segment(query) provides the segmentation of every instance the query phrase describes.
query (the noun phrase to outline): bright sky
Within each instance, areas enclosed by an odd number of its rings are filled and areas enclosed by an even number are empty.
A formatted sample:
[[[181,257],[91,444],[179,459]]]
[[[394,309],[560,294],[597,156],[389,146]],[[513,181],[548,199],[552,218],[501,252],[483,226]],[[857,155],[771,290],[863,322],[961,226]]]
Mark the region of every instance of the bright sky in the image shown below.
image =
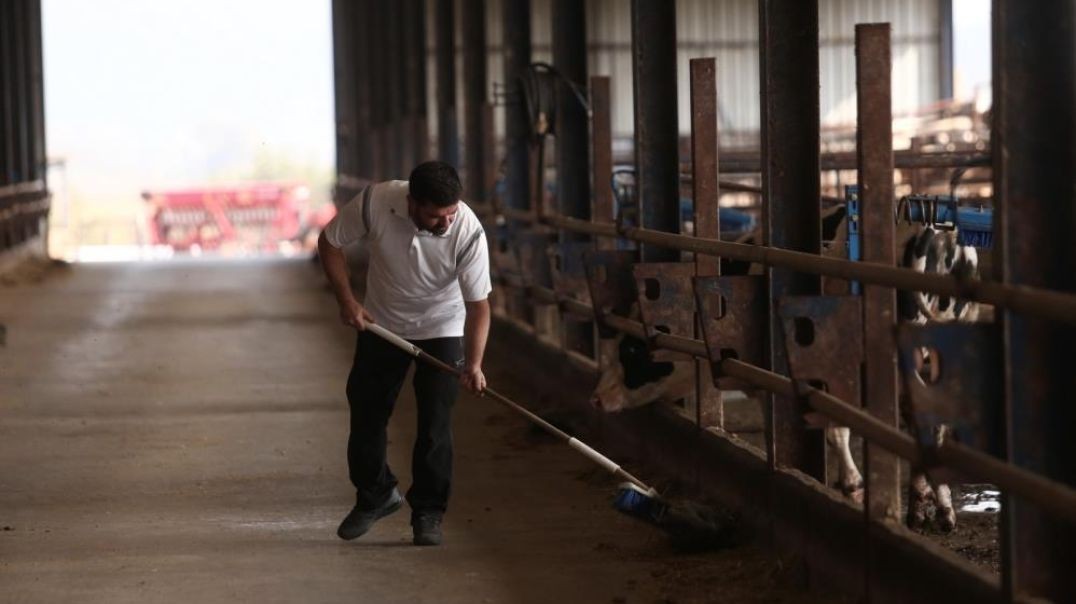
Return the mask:
[[[133,189],[189,184],[249,172],[258,152],[331,169],[334,158],[334,106],[330,0],[43,0],[48,151],[51,158],[66,158],[68,181],[87,195],[128,194]]]
[[[954,91],[957,96],[971,95],[976,87],[989,87],[991,75],[991,60],[990,39],[991,33],[990,0],[953,0],[954,32],[954,68],[956,72],[957,86]]]

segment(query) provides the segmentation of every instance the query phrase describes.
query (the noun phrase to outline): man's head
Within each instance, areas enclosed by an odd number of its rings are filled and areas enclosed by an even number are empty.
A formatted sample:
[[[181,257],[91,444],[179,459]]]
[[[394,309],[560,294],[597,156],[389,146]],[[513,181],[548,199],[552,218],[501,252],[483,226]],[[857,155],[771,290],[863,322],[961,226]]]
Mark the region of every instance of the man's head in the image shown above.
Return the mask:
[[[443,235],[455,219],[462,188],[457,172],[450,164],[438,161],[430,161],[418,165],[410,174],[408,202],[410,215],[417,228],[428,231],[436,235]]]

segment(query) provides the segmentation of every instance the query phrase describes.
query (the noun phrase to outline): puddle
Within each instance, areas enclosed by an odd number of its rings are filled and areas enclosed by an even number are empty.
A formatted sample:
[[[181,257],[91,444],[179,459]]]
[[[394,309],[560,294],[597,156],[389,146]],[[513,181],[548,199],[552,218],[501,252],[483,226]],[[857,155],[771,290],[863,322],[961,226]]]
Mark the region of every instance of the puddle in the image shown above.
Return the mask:
[[[1001,510],[1000,493],[993,485],[970,485],[961,485],[961,492],[957,503],[959,511],[964,512],[987,513],[997,513]]]

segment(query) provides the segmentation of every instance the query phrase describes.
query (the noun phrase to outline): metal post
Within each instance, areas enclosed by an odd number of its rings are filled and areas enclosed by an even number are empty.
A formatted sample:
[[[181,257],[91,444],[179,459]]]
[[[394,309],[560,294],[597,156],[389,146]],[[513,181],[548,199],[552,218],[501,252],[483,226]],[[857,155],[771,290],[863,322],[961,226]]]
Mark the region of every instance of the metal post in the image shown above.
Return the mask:
[[[20,132],[24,147],[24,151],[22,168],[23,180],[28,182],[34,180],[36,172],[35,165],[36,152],[33,125],[35,108],[32,97],[33,92],[31,68],[31,42],[32,38],[29,0],[21,0],[16,3],[19,10],[17,22],[17,27],[20,31],[18,41],[19,52],[17,59],[19,70],[19,82],[22,89],[21,96],[21,125]]]
[[[692,174],[695,236],[716,239],[720,237],[718,170],[717,96],[716,89],[716,61],[712,58],[690,60],[692,147]],[[708,360],[698,360],[696,364],[696,420],[699,427],[723,426],[723,403],[720,389],[715,388]],[[716,257],[704,255],[695,255],[696,276],[716,276],[720,274],[720,260]],[[696,337],[701,339],[702,335],[697,322]]]
[[[371,178],[373,174],[374,155],[372,117],[372,98],[377,92],[372,88],[371,67],[371,46],[369,38],[372,27],[369,0],[362,0],[356,12],[353,28],[355,38],[352,42],[353,46],[352,53],[353,60],[349,76],[351,82],[354,111],[352,115],[353,123],[353,131],[354,165],[352,175],[361,178]]]
[[[818,9],[817,0],[760,0],[760,41],[762,178],[763,198],[762,219],[764,244],[816,254],[821,253],[820,180],[820,143]],[[800,404],[787,400],[774,402],[771,397],[767,434],[767,450],[771,465],[797,468],[825,482],[824,443],[820,431],[806,431]],[[770,269],[769,275],[770,325],[769,352],[770,368],[786,376],[789,371],[786,350],[775,301],[786,295],[816,295],[820,293],[820,281],[817,276],[798,274],[790,270]]]
[[[456,55],[455,32],[455,0],[441,0],[436,3],[435,29],[436,39],[436,68],[438,143],[438,158],[458,168],[460,164],[459,147],[458,120],[456,102],[456,78],[455,59]]]
[[[679,186],[679,141],[677,111],[675,5],[664,0],[633,0],[631,6],[635,115],[635,150],[641,226],[677,234],[680,229]],[[679,252],[644,244],[641,248],[641,257],[644,262],[678,261]]]
[[[502,3],[503,12],[504,84],[511,93],[505,106],[505,206],[527,210],[530,206],[530,166],[528,136],[530,128],[528,115],[521,88],[517,79],[525,72],[531,61],[532,52],[531,35],[531,0],[520,0]]]
[[[31,103],[33,117],[31,135],[34,145],[35,155],[32,159],[34,166],[31,177],[35,179],[47,180],[47,157],[46,150],[43,75],[43,61],[41,5],[41,0],[29,0],[29,16],[28,20],[31,44],[29,50],[31,59],[30,68]]]
[[[414,141],[413,163],[417,164],[429,159],[430,146],[428,120],[427,83],[427,9],[425,0],[409,0],[412,5],[411,12],[411,51],[412,65],[410,71],[412,78],[412,137]]]
[[[993,4],[994,98],[992,138],[994,163],[995,263],[1004,282],[1076,292],[1076,253],[1071,242],[1076,220],[1076,194],[1071,171],[1076,162],[1076,60],[1073,50],[1076,7],[1068,0],[1042,1],[996,0]],[[1076,355],[1076,328],[1009,311],[1002,313],[1008,458],[1012,463],[1068,485],[1076,485],[1076,441],[1072,437],[1076,408],[1071,402],[1076,383],[1070,360]],[[1076,601],[1076,576],[1071,572],[1076,555],[1076,525],[1051,517],[1044,510],[1014,496],[1002,497],[1002,582],[1009,598],[1032,596],[1058,601]]]
[[[486,64],[486,0],[462,0],[461,8],[464,55],[464,80],[465,176],[465,188],[468,199],[480,202],[485,201],[484,184],[486,180],[484,165],[485,152],[484,148],[485,136],[483,130],[483,106],[486,102],[487,69]]]
[[[590,77],[591,133],[591,166],[593,178],[593,204],[591,215],[592,221],[610,223],[614,221],[613,197],[610,183],[612,175],[612,149],[610,79],[605,76]],[[597,241],[597,248],[602,249],[615,249],[615,240],[601,236]]]
[[[590,190],[588,156],[588,115],[580,96],[572,87],[582,91],[587,82],[586,3],[575,0],[554,0],[551,12],[552,22],[553,65],[565,81],[558,81],[556,95],[555,152],[557,205],[561,214],[586,220],[590,218]],[[595,330],[592,322],[562,321],[562,343],[565,348],[580,351],[592,349]],[[559,240],[563,242],[588,240],[586,236],[559,229]]]
[[[11,31],[13,24],[11,3],[5,2],[0,2],[0,185],[11,184],[14,158],[14,122],[12,105],[13,85],[12,78],[10,41],[13,37]]]
[[[582,219],[589,219],[590,207],[590,193],[587,154],[588,131],[587,112],[577,96],[563,81],[557,90],[556,153],[557,197],[561,214]],[[575,0],[554,0],[552,11],[553,56],[554,66],[563,77],[580,88],[587,82],[586,21],[586,4]],[[561,231],[561,241],[581,238]]]
[[[388,83],[389,58],[387,13],[381,0],[363,0],[363,13],[367,36],[368,83],[371,94],[370,98],[371,112],[371,177],[375,180],[381,180],[391,177],[391,164],[388,150],[390,126]]]
[[[885,24],[856,25],[857,139],[859,197],[862,216],[863,261],[889,265],[896,265],[892,136],[890,24]],[[863,294],[865,359],[864,390],[867,411],[891,426],[898,426],[898,383],[895,343],[893,337],[896,320],[896,293],[891,287],[865,285]],[[870,520],[898,520],[900,512],[899,459],[876,446],[867,445],[865,452],[866,513]]]
[[[405,34],[404,19],[404,2],[394,0],[387,3],[384,9],[388,19],[388,50],[386,59],[388,78],[388,86],[387,90],[390,134],[385,151],[390,157],[388,178],[406,178],[409,171],[405,165],[411,161],[411,142],[407,127],[408,115],[406,106],[408,94],[407,76],[406,72],[409,50]]]
[[[352,31],[352,13],[354,9],[354,2],[347,0],[333,0],[332,7],[334,78],[336,149],[336,165],[337,177],[349,173],[350,163],[349,159],[351,142],[350,129],[351,120],[350,89],[353,84],[352,79],[354,75],[350,67],[352,56],[350,48],[354,38]],[[341,198],[338,202],[344,202]]]
[[[863,261],[892,266],[896,264],[892,137],[890,24],[856,25],[857,143],[859,197],[862,219]],[[866,410],[887,425],[898,427],[898,380],[894,334],[896,323],[896,293],[892,288],[865,284],[863,296],[864,361],[863,386]],[[867,521],[898,521],[900,516],[900,459],[878,446],[867,442],[864,447],[865,517]],[[873,578],[885,564],[878,559],[877,544],[868,537],[868,562],[866,566],[866,589],[871,595],[877,582]]]
[[[10,2],[13,10],[12,21],[12,39],[13,53],[11,57],[12,73],[14,84],[13,110],[15,122],[13,134],[15,141],[15,155],[13,165],[15,169],[15,182],[29,181],[29,171],[31,151],[29,144],[29,132],[28,91],[26,75],[26,52],[25,1]]]
[[[404,178],[418,162],[419,148],[423,143],[418,136],[420,106],[419,91],[424,73],[421,68],[424,58],[424,44],[418,37],[419,2],[415,0],[400,0],[400,23],[399,27],[400,37],[400,62],[402,82],[401,117],[400,121],[402,158],[401,159],[401,174]]]

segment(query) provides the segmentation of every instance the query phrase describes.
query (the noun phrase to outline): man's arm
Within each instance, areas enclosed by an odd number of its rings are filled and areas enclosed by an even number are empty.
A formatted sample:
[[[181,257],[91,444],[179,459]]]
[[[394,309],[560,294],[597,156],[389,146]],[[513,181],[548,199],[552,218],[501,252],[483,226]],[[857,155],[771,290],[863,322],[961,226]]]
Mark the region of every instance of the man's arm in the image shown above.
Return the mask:
[[[465,366],[460,378],[461,384],[468,389],[475,393],[479,393],[486,388],[486,381],[482,368],[482,363],[490,326],[491,314],[488,298],[473,302],[465,302],[466,312],[465,332],[464,336]]]
[[[346,259],[341,248],[337,248],[328,241],[323,231],[318,241],[319,258],[336,297],[340,310],[341,321],[345,324],[364,331],[366,321],[372,321],[364,308],[355,298],[350,286],[347,268]]]

